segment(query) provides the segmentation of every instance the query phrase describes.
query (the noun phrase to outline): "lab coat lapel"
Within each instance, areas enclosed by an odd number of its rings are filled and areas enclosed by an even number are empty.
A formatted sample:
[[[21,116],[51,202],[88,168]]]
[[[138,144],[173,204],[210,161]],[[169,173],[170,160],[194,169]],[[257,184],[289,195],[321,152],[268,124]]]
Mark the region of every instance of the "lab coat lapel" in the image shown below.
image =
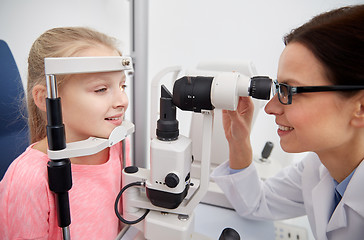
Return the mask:
[[[334,186],[332,178],[327,170],[324,166],[320,166],[320,182],[313,188],[312,193],[313,207],[316,226],[317,239],[326,239],[326,228],[330,218],[332,209],[334,204],[333,196],[334,192]]]
[[[343,197],[342,202],[352,209],[357,213],[363,218],[364,218],[364,190],[363,186],[364,180],[364,161],[362,161],[357,168],[350,181],[345,192]]]
[[[344,205],[345,205],[343,198],[342,201],[340,201],[332,215],[329,222],[327,226],[327,232],[329,232],[338,229],[342,227],[346,227],[347,225],[347,219],[346,217]]]
[[[346,208],[348,207],[359,214],[360,216],[364,218],[364,206],[363,202],[364,196],[364,191],[362,185],[364,181],[364,166],[363,161],[357,168],[349,183],[341,200],[337,206],[333,214],[327,227],[327,232],[347,226],[347,219]]]

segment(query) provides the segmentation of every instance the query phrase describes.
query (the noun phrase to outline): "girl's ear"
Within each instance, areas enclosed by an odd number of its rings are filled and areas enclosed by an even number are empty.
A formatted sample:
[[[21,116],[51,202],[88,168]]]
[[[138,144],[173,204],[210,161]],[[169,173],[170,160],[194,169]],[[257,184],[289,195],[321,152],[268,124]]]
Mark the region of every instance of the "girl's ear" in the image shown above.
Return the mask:
[[[360,95],[357,99],[353,115],[351,122],[352,125],[359,128],[364,128],[364,90],[362,94],[361,92]]]
[[[46,112],[46,103],[47,91],[46,86],[40,85],[35,85],[33,88],[32,93],[34,101],[37,107],[42,111]]]

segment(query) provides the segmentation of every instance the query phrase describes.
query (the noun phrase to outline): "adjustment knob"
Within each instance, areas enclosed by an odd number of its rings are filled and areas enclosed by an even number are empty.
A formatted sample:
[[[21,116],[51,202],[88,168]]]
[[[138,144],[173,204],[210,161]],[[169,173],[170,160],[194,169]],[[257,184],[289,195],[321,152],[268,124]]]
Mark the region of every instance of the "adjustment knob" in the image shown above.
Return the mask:
[[[178,184],[179,182],[179,178],[176,174],[172,173],[169,173],[165,178],[165,182],[167,186],[171,188],[175,188]]]
[[[138,167],[134,166],[130,166],[125,168],[124,169],[125,173],[129,174],[133,174],[137,172],[138,172]]]
[[[270,155],[272,151],[273,147],[274,146],[272,142],[268,141],[268,143],[267,141],[263,149],[261,154],[262,158],[267,159]]]

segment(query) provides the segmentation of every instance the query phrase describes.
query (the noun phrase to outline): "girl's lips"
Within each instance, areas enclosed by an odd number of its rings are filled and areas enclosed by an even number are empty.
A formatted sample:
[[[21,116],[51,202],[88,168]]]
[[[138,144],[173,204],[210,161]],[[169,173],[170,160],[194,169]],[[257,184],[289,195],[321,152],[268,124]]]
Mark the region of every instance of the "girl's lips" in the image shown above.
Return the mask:
[[[105,120],[118,120],[122,118],[120,117],[112,117],[108,118],[105,118]]]
[[[118,115],[114,116],[105,118],[105,120],[115,125],[121,125],[122,121],[123,120],[122,115]]]

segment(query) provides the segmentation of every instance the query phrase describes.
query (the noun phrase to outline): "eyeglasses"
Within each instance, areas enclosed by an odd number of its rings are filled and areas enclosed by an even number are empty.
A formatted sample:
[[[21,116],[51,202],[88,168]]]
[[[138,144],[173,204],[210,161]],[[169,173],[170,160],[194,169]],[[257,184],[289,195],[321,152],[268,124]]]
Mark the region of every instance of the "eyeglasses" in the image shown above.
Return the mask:
[[[316,92],[337,91],[345,91],[362,90],[364,89],[364,85],[342,85],[320,86],[304,86],[300,87],[292,86],[282,83],[278,83],[277,80],[273,81],[274,85],[272,85],[273,95],[273,96],[278,93],[278,98],[281,104],[287,105],[292,104],[292,96],[299,93],[310,92]]]

